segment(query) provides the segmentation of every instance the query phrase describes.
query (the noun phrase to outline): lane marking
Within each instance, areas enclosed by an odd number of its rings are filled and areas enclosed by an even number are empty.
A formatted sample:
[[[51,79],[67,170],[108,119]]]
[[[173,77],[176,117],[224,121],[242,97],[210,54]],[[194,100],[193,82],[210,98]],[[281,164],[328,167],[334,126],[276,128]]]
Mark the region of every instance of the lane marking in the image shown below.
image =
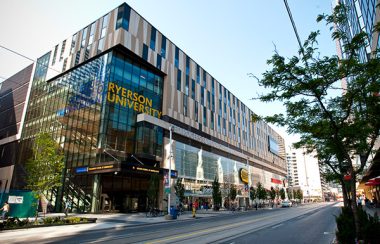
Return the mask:
[[[283,225],[282,223],[277,225],[276,225],[270,228],[274,229],[279,227]]]

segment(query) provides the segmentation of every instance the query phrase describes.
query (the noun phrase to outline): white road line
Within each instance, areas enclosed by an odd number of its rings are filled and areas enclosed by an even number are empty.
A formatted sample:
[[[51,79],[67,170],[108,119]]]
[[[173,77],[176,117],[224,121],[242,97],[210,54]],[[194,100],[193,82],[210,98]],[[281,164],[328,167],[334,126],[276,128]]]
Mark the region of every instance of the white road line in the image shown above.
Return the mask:
[[[280,224],[276,225],[270,228],[274,229],[279,227],[283,225],[284,224]]]

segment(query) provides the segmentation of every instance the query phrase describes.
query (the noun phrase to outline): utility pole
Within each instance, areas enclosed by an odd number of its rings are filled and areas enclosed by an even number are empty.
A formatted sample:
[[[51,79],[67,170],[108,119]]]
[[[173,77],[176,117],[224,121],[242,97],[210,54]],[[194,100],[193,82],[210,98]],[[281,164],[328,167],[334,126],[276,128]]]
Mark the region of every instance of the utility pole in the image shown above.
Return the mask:
[[[169,184],[168,201],[168,215],[170,215],[170,207],[171,189],[171,168],[172,154],[172,134],[173,126],[169,126],[169,158],[169,173],[168,178]]]

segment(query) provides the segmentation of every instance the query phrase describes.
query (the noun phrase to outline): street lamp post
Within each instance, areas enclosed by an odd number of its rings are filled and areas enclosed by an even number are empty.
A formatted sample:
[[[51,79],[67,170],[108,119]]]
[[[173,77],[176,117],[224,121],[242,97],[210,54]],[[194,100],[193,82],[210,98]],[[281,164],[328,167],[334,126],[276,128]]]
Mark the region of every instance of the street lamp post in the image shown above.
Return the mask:
[[[171,189],[171,169],[172,151],[172,134],[173,126],[169,126],[169,171],[168,180],[169,184],[168,199],[168,215],[170,215],[170,207]]]
[[[249,159],[247,156],[247,164],[246,164],[248,179],[247,185],[248,191],[248,205],[250,205],[250,183],[249,185],[250,181],[250,177],[249,164]]]

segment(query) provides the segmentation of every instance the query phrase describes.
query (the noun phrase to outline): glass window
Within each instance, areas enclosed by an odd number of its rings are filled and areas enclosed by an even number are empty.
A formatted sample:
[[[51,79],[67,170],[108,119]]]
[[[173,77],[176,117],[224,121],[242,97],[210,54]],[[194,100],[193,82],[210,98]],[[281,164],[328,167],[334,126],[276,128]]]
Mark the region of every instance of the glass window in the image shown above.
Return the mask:
[[[95,31],[96,27],[96,23],[95,22],[91,25],[90,30],[90,34],[88,44],[88,46],[92,44],[94,39]]]
[[[206,73],[205,69],[204,71],[203,69],[203,86],[206,87],[207,87],[207,82],[206,77],[207,79]]]
[[[159,69],[161,69],[162,61],[162,59],[160,55],[158,53],[157,56],[157,62],[156,67]]]
[[[181,78],[182,73],[181,75],[181,70],[177,70],[177,90],[180,91],[181,91],[181,81],[182,83]]]
[[[87,27],[83,30],[82,35],[81,44],[81,48],[85,47],[86,40],[87,36],[88,27]]]
[[[188,96],[189,94],[189,76],[186,75],[185,88],[185,95]]]
[[[73,35],[71,44],[70,53],[71,54],[73,54],[75,48],[77,36],[77,33]]]
[[[56,61],[57,51],[58,53],[58,45],[56,45],[54,50],[52,62],[52,65],[54,65]]]
[[[187,95],[183,95],[183,108],[184,106],[183,114],[186,116],[188,116],[188,97]]]
[[[164,58],[166,58],[166,38],[163,34],[162,36],[161,51],[161,56]]]
[[[103,38],[106,34],[107,29],[109,20],[109,14],[108,14],[104,16],[103,19],[102,23],[101,32],[100,38]]]
[[[194,115],[195,113],[194,118],[197,123],[198,121],[198,102],[195,101],[194,104],[195,104],[194,108],[195,110]]]
[[[150,47],[152,50],[155,50],[156,38],[156,29],[152,26],[151,32]]]
[[[207,108],[205,107],[203,107],[203,125],[206,126],[207,126]]]
[[[213,131],[214,129],[214,114],[212,111],[210,114],[210,127]]]
[[[204,88],[201,87],[201,105],[204,105],[204,96],[205,96],[204,92]]]
[[[189,76],[190,68],[190,59],[187,55],[186,57],[186,75]]]
[[[195,90],[196,92],[195,87],[196,89],[195,81],[196,80],[192,79],[192,84],[191,93],[191,97],[194,101],[195,99],[196,93]]]
[[[143,48],[142,57],[144,60],[148,60],[148,46],[145,44],[143,44]]]
[[[60,58],[60,62],[63,58],[63,55],[65,50],[66,42],[66,40],[64,40],[61,47]]]
[[[116,30],[120,28],[122,28],[125,30],[129,31],[129,27],[130,15],[131,8],[126,4],[123,4],[120,8],[119,6],[118,12],[116,24]]]
[[[198,64],[197,63],[196,70],[196,80],[199,85],[200,83],[200,68]]]
[[[176,63],[174,63],[176,68],[179,68],[179,48],[177,47],[175,47],[175,58],[174,62]]]

